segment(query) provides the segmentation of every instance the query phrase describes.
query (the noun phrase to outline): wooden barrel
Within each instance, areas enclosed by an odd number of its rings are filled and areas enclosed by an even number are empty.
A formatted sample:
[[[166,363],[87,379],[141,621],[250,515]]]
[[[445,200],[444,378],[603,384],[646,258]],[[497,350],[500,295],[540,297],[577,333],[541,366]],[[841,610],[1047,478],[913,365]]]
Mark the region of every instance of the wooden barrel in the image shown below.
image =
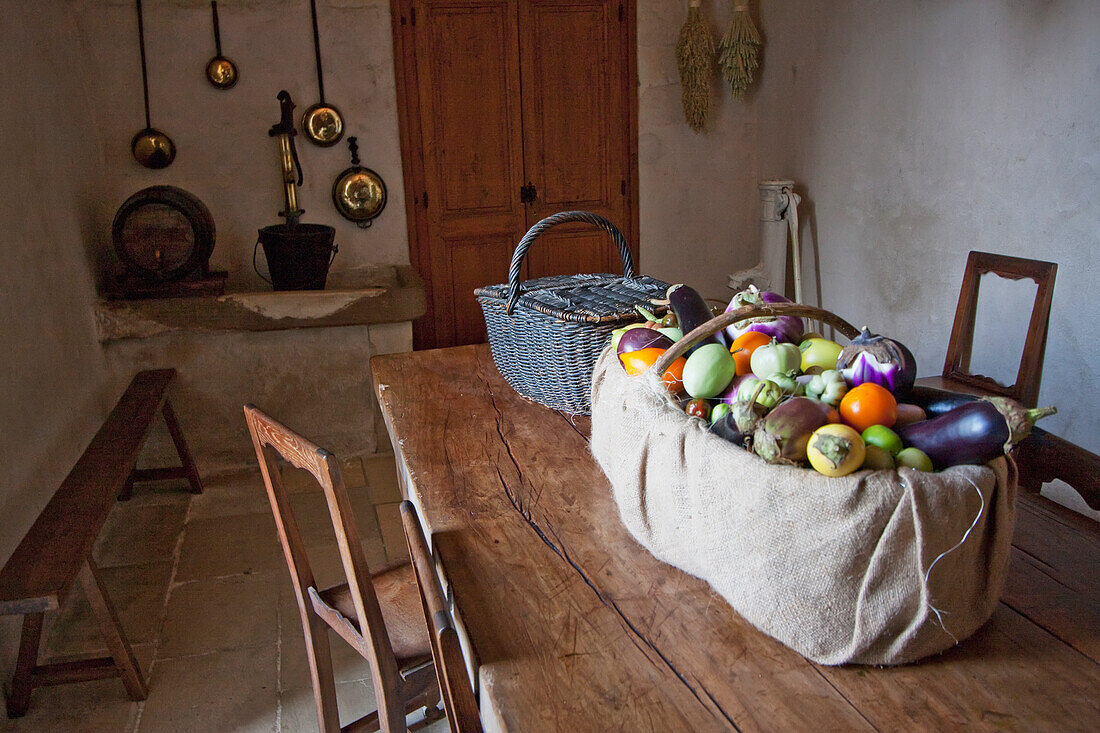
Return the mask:
[[[205,271],[215,243],[215,224],[207,207],[194,195],[178,187],[159,185],[140,190],[125,201],[116,213],[112,226],[113,249],[129,274],[136,278],[152,283],[179,280],[199,270]]]

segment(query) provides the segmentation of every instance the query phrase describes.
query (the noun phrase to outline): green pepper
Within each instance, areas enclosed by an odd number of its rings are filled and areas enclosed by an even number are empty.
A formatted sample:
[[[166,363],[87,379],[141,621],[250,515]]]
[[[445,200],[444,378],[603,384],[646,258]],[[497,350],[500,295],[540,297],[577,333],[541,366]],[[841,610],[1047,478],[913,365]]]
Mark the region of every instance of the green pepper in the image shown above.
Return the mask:
[[[817,399],[834,407],[838,406],[841,400],[848,390],[848,386],[842,373],[836,370],[827,370],[814,376],[806,386],[806,395]]]
[[[801,396],[805,393],[805,389],[803,385],[795,380],[795,378],[786,373],[776,373],[766,378],[764,381],[774,383],[780,387],[786,395]]]
[[[759,347],[753,351],[750,360],[750,366],[753,374],[760,378],[765,379],[775,374],[798,374],[801,366],[801,352],[798,345],[789,343],[778,343],[774,338],[771,343]]]
[[[750,376],[743,379],[738,386],[736,397],[737,401],[749,402],[760,387],[760,392],[756,396],[755,402],[767,409],[774,407],[783,397],[783,390],[777,383],[767,380],[762,380]]]

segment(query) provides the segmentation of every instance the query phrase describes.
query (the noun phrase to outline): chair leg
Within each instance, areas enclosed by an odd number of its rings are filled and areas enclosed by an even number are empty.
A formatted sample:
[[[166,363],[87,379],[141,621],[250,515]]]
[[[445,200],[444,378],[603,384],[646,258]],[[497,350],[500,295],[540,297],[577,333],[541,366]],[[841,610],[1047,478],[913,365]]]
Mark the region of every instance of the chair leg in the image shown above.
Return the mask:
[[[33,687],[33,671],[37,664],[44,614],[40,612],[24,615],[19,650],[10,692],[7,701],[7,714],[10,719],[24,716],[29,708],[30,697]]]
[[[97,574],[93,561],[89,558],[80,571],[79,580],[98,623],[100,632],[108,647],[124,685],[131,699],[137,701],[145,700],[148,693],[148,687],[128,641],[121,628],[117,614],[106,593]]]
[[[186,471],[191,493],[196,494],[202,493],[203,489],[199,475],[170,402],[166,399],[162,409],[162,413],[182,465]]]

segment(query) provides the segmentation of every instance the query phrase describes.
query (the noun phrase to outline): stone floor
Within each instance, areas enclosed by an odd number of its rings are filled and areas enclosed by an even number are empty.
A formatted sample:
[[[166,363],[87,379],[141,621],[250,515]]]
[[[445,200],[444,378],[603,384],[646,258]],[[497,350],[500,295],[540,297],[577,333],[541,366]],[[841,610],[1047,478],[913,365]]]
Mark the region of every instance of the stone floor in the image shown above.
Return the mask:
[[[193,496],[173,481],[139,486],[133,499],[116,506],[94,552],[101,574],[151,687],[146,702],[130,702],[118,678],[35,690],[27,716],[13,721],[0,716],[0,731],[314,731],[317,727],[300,619],[263,484],[257,469],[207,478],[203,495]],[[400,498],[392,455],[344,460],[343,471],[364,544],[367,563],[374,567],[408,556],[398,510]],[[308,474],[289,467],[284,473],[296,517],[319,584],[323,586],[343,581],[334,535],[321,492]],[[104,652],[88,604],[77,589],[58,613],[46,617],[46,662]],[[333,654],[342,724],[376,708],[368,664],[333,634]],[[431,733],[448,730],[445,719],[423,729]],[[414,713],[407,721],[415,727],[421,713]]]

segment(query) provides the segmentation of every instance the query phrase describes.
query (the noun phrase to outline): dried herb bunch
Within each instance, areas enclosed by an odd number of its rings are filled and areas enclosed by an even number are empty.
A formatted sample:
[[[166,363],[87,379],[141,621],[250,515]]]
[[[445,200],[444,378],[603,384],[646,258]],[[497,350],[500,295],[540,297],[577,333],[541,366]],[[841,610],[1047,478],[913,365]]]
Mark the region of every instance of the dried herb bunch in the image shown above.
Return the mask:
[[[758,66],[758,50],[761,43],[760,35],[748,12],[748,4],[746,0],[734,0],[733,12],[729,28],[723,38],[720,47],[720,63],[723,76],[729,83],[734,97],[742,99],[753,79],[753,75]]]
[[[715,72],[716,44],[710,28],[703,18],[700,8],[702,0],[690,0],[687,17],[681,29],[676,49],[685,120],[696,133],[705,128],[710,106],[710,81]]]

